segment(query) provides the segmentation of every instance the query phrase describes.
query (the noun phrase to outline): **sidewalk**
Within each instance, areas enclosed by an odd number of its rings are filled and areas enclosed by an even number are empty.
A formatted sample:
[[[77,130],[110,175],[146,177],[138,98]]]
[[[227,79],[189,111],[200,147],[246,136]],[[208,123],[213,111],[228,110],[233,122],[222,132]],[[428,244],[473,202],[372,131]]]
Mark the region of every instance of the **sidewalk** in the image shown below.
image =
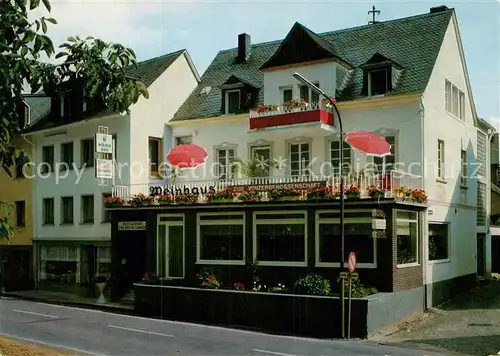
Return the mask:
[[[95,309],[126,314],[134,314],[134,306],[130,304],[112,302],[108,302],[104,304],[97,303],[97,298],[85,297],[73,294],[60,292],[55,292],[43,290],[29,290],[25,291],[7,292],[0,293],[2,297],[14,298],[27,300],[69,306]]]

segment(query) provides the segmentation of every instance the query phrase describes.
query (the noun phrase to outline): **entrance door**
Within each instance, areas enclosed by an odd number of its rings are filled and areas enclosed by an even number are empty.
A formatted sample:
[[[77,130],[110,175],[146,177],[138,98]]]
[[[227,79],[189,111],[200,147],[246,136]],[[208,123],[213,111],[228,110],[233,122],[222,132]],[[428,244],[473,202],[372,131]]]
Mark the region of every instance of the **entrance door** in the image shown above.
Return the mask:
[[[185,274],[185,249],[184,226],[184,219],[183,215],[159,216],[157,247],[157,270],[159,277],[170,278],[184,278]]]

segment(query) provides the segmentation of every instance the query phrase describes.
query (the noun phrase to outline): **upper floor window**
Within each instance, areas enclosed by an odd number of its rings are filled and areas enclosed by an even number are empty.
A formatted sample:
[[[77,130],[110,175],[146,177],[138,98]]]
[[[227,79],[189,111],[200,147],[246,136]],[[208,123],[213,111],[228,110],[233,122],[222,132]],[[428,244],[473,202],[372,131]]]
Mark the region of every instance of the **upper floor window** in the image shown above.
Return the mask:
[[[42,211],[43,217],[43,224],[48,225],[53,225],[54,223],[54,198],[44,198],[43,201]]]
[[[225,114],[232,114],[236,113],[240,110],[241,104],[241,92],[238,88],[238,90],[227,90],[225,93]]]
[[[251,159],[257,159],[257,167],[256,172],[258,176],[263,177],[269,177],[270,175],[271,162],[270,160],[271,150],[270,146],[252,146],[251,149]]]
[[[449,81],[445,79],[445,108],[447,112],[460,119],[463,120],[465,119],[465,96],[464,92],[459,89]]]
[[[191,144],[192,142],[192,136],[178,136],[180,137],[175,137],[175,145],[178,146],[182,144]]]
[[[95,166],[94,165],[94,139],[92,138],[88,138],[90,139],[85,139],[81,141],[81,162],[83,168],[84,164],[86,168]]]
[[[70,197],[62,197],[61,200],[61,224],[72,224],[74,220],[73,205],[73,198],[72,196]]]
[[[59,107],[59,113],[60,117],[64,117],[65,113],[65,101],[68,96],[62,93],[60,94],[59,95],[60,104]]]
[[[67,143],[61,144],[61,163],[63,163],[63,165],[61,165],[61,170],[68,168],[68,169],[72,169],[74,160],[73,155],[73,142],[69,142]]]
[[[395,136],[387,136],[383,138],[391,145],[391,154],[380,157],[373,157],[373,162],[375,166],[375,170],[378,172],[389,171],[393,169],[396,162],[396,145]]]
[[[468,180],[467,165],[468,167],[467,158],[467,151],[465,150],[461,150],[461,180],[460,180],[462,188],[463,187],[467,187]]]
[[[157,138],[149,137],[149,150],[150,172],[150,176],[160,176],[160,165],[162,161],[162,152],[161,139]]]
[[[82,216],[81,221],[83,223],[94,223],[94,196],[92,195],[83,195],[81,198],[81,205],[82,209],[81,212]]]
[[[233,166],[235,155],[235,148],[216,148],[217,164],[217,170],[216,174],[217,178],[222,179],[231,179],[233,176]]]
[[[368,71],[368,77],[367,75],[368,83],[368,96],[382,95],[388,92],[390,85],[389,86],[390,77],[388,68],[379,68]]]
[[[444,180],[445,178],[445,145],[443,140],[438,140],[437,147],[437,177],[440,179]]]
[[[43,173],[47,173],[53,171],[54,169],[54,146],[45,146],[42,148],[43,172]]]
[[[283,104],[293,99],[293,89],[290,87],[284,87],[286,88],[281,88],[281,92],[282,104]]]
[[[332,172],[339,173],[341,164],[340,157],[340,141],[336,140],[337,141],[331,141],[330,146],[330,156],[332,167]],[[345,174],[350,171],[350,165],[352,157],[352,153],[353,151],[351,147],[347,142],[343,141],[343,151],[342,170]]]
[[[304,100],[309,103],[315,103],[319,102],[319,94],[316,92],[312,90],[307,86],[306,85],[302,85],[298,88],[300,88],[300,98]],[[312,84],[316,85],[319,89],[320,86],[319,82],[316,82]]]
[[[310,144],[306,142],[300,143],[291,143],[289,147],[290,153],[289,159],[290,165],[290,176],[301,176],[309,174],[310,154]]]

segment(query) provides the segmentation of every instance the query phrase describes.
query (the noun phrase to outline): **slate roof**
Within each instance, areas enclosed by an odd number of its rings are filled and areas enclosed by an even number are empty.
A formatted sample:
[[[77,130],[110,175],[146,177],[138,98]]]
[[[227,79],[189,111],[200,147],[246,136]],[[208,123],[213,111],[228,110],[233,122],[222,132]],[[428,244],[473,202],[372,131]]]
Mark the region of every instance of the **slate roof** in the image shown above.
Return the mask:
[[[141,81],[148,87],[180,56],[187,50],[183,49],[165,55],[139,62],[137,68],[131,66],[131,67],[126,70],[126,74]],[[27,95],[26,100],[30,106],[32,112],[31,125],[24,131],[31,132],[65,125],[64,121],[57,124],[52,123],[50,119],[50,114],[51,98],[35,95]],[[110,115],[115,113],[110,109],[106,109],[91,117],[83,117],[84,120],[94,119]],[[33,114],[34,109],[38,113],[43,114],[34,121]]]
[[[34,125],[41,119],[45,117],[50,114],[51,108],[51,98],[43,94],[39,95],[24,95],[23,97],[26,102],[30,108],[30,126]]]
[[[337,93],[337,101],[350,100],[360,97],[363,81],[363,71],[359,66],[366,63],[376,52],[397,63],[403,67],[403,73],[391,94],[396,94],[423,91],[428,82],[443,40],[444,35],[454,11],[452,8],[439,12],[429,13],[367,25],[319,34],[317,36],[329,44],[329,48],[339,57],[356,68],[350,84],[341,93]],[[215,117],[222,114],[222,94],[220,86],[232,75],[262,88],[259,92],[257,105],[263,103],[264,91],[263,84],[264,72],[258,69],[275,53],[282,40],[251,45],[250,59],[246,62],[236,63],[237,48],[220,51],[202,76],[201,82],[176,113],[171,121],[179,121],[207,117]],[[199,95],[203,88],[209,86],[213,89],[207,94]]]

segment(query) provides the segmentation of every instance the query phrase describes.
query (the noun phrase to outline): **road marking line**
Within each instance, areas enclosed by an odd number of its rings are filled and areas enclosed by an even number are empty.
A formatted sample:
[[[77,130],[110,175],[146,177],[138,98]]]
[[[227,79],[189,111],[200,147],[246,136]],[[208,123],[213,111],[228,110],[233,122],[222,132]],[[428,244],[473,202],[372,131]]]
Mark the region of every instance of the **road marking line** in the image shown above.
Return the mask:
[[[169,337],[175,337],[175,336],[170,334],[160,333],[142,330],[129,328],[112,325],[108,325],[108,327],[113,328],[124,330],[131,331],[148,334],[160,336]]]
[[[283,353],[271,351],[266,350],[254,349],[253,350],[253,351],[261,353],[272,354],[272,355],[287,356],[295,356],[297,355]]]
[[[53,318],[58,318],[58,316],[51,315],[39,313],[27,311],[16,309],[11,310],[14,312],[27,314],[40,316],[44,317]]]

